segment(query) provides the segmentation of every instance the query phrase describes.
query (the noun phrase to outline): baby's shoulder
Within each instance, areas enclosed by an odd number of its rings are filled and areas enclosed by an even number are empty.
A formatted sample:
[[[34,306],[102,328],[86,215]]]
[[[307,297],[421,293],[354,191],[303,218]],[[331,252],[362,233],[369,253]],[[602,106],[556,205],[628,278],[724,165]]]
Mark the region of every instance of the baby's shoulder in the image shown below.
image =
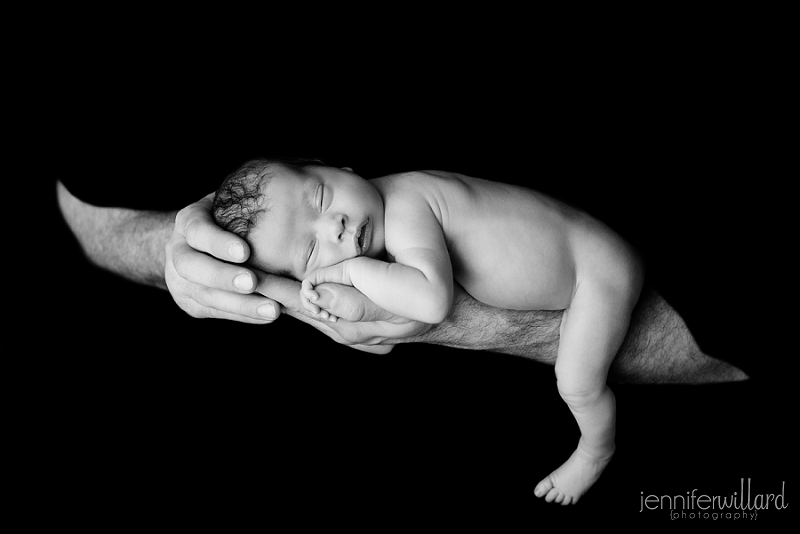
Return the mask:
[[[375,184],[381,192],[385,202],[389,203],[408,202],[418,201],[424,198],[430,190],[432,185],[431,180],[424,171],[411,171],[386,176],[375,181]]]
[[[388,176],[383,179],[381,188],[384,201],[385,214],[387,219],[400,220],[408,220],[422,213],[431,212],[441,221],[442,213],[448,204],[448,200],[452,195],[453,179],[448,173],[440,171],[411,171]]]
[[[452,190],[462,188],[467,185],[463,176],[450,172],[435,170],[424,170],[400,173],[386,177],[389,185],[388,194],[400,197],[421,197],[430,200],[452,192]]]
[[[409,191],[427,186],[432,182],[441,180],[445,178],[443,173],[439,171],[408,171],[387,176],[385,179],[395,187],[398,191]]]

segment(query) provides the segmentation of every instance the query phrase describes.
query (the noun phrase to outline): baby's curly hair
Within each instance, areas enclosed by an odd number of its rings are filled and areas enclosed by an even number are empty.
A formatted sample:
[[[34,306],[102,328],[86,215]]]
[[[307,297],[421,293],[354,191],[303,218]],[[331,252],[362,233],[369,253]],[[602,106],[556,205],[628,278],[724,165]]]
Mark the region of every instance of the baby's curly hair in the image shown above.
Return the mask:
[[[280,157],[249,160],[226,178],[216,192],[213,203],[212,212],[215,221],[220,227],[237,235],[246,240],[250,232],[257,223],[259,216],[268,210],[263,197],[266,186],[273,175],[271,169],[273,165],[279,164],[296,171],[301,171],[307,167],[314,165],[325,165],[321,160],[313,158]]]

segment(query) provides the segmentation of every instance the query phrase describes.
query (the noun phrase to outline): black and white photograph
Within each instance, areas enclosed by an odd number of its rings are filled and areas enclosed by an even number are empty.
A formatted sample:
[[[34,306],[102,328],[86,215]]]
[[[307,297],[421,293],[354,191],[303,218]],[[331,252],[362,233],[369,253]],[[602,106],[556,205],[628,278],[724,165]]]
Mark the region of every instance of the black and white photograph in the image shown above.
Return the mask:
[[[51,336],[64,351],[40,361],[39,430],[47,491],[72,519],[105,517],[108,525],[152,525],[155,517],[170,517],[170,524],[249,519],[264,527],[287,520],[335,525],[454,525],[485,519],[537,527],[551,522],[655,526],[777,525],[794,516],[794,458],[791,360],[797,355],[792,336],[792,227],[781,207],[791,174],[775,164],[787,144],[772,144],[758,107],[741,102],[745,94],[703,70],[693,70],[678,78],[651,74],[619,80],[613,72],[562,83],[516,76],[479,91],[466,79],[418,80],[392,92],[351,79],[369,98],[319,101],[307,89],[286,101],[266,89],[259,107],[220,106],[157,87],[136,105],[111,93],[89,110],[53,114],[50,126],[37,138],[46,170],[60,314]]]

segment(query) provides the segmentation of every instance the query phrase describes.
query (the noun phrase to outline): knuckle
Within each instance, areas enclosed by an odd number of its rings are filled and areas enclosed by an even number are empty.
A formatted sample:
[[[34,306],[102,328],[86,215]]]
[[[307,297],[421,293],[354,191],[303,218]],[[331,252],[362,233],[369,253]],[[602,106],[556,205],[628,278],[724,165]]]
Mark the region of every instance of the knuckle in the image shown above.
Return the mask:
[[[165,249],[167,251],[168,255],[174,247],[180,242],[181,238],[181,234],[177,232],[173,231],[172,235],[171,235],[166,244]]]
[[[179,277],[186,280],[186,274],[188,270],[188,259],[185,253],[181,251],[176,251],[172,256],[172,265],[175,271]]]
[[[177,274],[175,271],[174,267],[171,263],[170,259],[168,258],[165,264],[164,274],[165,282],[171,293],[173,288],[177,283]]]
[[[165,281],[169,292],[173,299],[180,305],[182,301],[191,301],[192,299],[191,285],[177,275],[167,271],[165,274]]]
[[[190,299],[184,298],[175,298],[175,301],[181,310],[182,309],[188,316],[195,318],[201,318],[205,317],[204,313],[205,309],[200,306],[195,302]]]
[[[177,212],[175,219],[175,226],[177,230],[181,233],[185,233],[185,229],[191,217],[192,211],[192,206],[187,206]]]
[[[235,300],[234,313],[244,316],[262,319],[253,308],[253,305],[246,298],[240,298]]]
[[[191,289],[192,299],[199,304],[210,309],[215,309],[214,296],[208,287],[202,286],[195,284],[191,284]]]
[[[188,243],[196,243],[198,231],[195,217],[191,217],[187,220],[183,229],[183,233]]]
[[[205,274],[206,276],[205,280],[208,287],[224,287],[220,285],[221,280],[225,277],[220,272],[215,270],[212,270]]]
[[[225,318],[225,317],[224,313],[220,310],[213,308],[207,308],[205,317],[208,318],[218,319]]]
[[[342,343],[348,345],[362,344],[362,339],[351,332],[340,332],[339,334],[342,339]]]

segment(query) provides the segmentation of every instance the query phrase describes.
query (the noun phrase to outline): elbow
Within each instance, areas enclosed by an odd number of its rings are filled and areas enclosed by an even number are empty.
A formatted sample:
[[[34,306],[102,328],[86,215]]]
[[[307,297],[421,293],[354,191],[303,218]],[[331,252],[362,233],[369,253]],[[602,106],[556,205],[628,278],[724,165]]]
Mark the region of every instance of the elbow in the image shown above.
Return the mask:
[[[428,319],[423,322],[431,324],[438,324],[444,321],[450,314],[451,306],[447,305],[448,306],[442,305],[431,310]]]
[[[75,237],[85,257],[93,264],[99,267],[106,268],[115,246],[119,247],[119,233],[122,225],[131,219],[133,212],[119,208],[106,208],[93,206],[72,195],[61,182],[57,180],[57,198],[59,207],[65,222]]]
[[[421,307],[420,307],[418,320],[430,324],[437,324],[442,322],[450,315],[453,302],[453,294],[452,289],[448,290],[442,289],[438,290],[432,290]]]
[[[68,191],[61,181],[56,181],[58,205],[62,216],[67,226],[73,234],[84,255],[93,263],[97,264],[97,261],[92,252],[91,239],[91,224],[93,220],[92,211],[97,209],[83,202]]]

